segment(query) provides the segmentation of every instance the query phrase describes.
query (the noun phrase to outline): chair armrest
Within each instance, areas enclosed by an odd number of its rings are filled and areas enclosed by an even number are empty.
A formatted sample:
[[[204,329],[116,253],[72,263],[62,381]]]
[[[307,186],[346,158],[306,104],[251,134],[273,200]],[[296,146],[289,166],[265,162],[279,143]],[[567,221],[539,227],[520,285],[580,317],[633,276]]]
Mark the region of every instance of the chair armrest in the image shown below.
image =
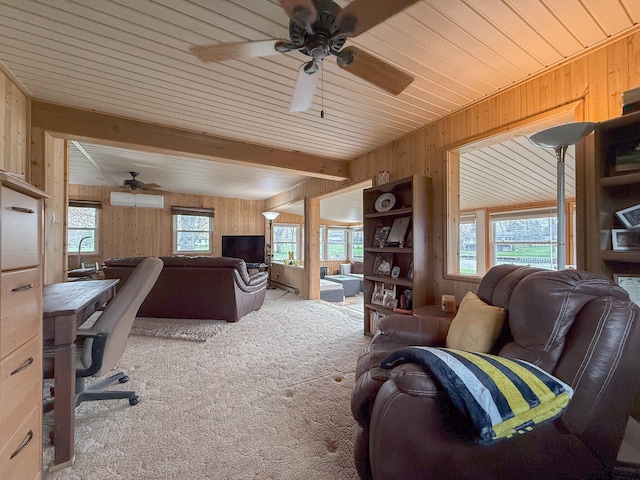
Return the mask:
[[[85,341],[88,339],[92,339],[91,346],[91,365],[85,369],[76,369],[76,376],[81,377],[86,377],[91,376],[100,370],[102,366],[105,347],[109,336],[108,333],[98,331],[91,329],[78,329],[76,335],[76,342],[78,350],[81,353],[84,347]]]
[[[449,319],[437,317],[426,317],[414,315],[390,315],[382,318],[378,326],[379,330],[373,338],[372,343],[382,344],[383,343],[393,343],[408,346],[414,345],[431,346],[444,346],[450,323]]]

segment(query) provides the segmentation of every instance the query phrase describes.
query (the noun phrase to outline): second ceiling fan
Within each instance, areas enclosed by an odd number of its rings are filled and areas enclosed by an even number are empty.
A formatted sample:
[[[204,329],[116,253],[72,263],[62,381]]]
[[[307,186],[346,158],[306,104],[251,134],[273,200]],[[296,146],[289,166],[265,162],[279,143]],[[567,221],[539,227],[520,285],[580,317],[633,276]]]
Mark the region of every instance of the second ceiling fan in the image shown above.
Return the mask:
[[[348,38],[357,36],[384,21],[418,1],[419,0],[354,0],[343,9],[332,0],[279,0],[280,5],[289,17],[289,40],[281,39],[198,46],[192,46],[189,50],[203,62],[219,62],[231,59],[245,59],[263,57],[296,50],[312,58],[300,68],[290,108],[293,112],[306,111],[311,104],[324,57],[331,55],[336,56],[337,64],[345,70],[394,95],[400,94],[413,80],[412,76],[355,46],[343,47]]]

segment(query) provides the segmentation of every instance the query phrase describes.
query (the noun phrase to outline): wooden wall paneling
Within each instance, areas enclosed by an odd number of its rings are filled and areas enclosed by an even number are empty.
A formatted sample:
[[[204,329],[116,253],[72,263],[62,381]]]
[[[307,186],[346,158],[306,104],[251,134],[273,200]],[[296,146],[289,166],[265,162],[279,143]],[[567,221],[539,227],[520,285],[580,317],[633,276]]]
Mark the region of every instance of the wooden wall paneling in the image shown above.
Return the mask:
[[[640,32],[639,32],[629,36],[628,49],[629,79],[629,88],[636,88],[640,87]]]
[[[221,235],[226,234],[264,234],[263,201],[244,200],[205,196],[165,193],[165,209],[156,209],[125,207],[111,207],[110,202],[110,188],[89,186],[69,185],[69,198],[80,200],[91,200],[100,201],[103,207],[99,214],[100,229],[98,244],[99,256],[82,255],[82,261],[97,261],[101,262],[110,257],[138,256],[145,255],[163,256],[172,255],[173,243],[173,219],[170,206],[188,206],[210,208],[215,208],[212,255],[217,256],[221,255]],[[75,260],[72,256],[69,260],[70,267],[75,268]]]
[[[320,275],[320,263],[318,254],[319,248],[320,210],[320,198],[315,198],[305,197],[304,214],[304,236],[305,240],[303,245],[305,262],[304,267],[303,297],[309,299],[316,300],[320,298],[320,287],[319,283]]]
[[[589,56],[587,108],[587,118],[591,121],[602,121],[607,119],[609,114],[608,103],[607,64],[607,53],[606,49],[598,49]]]
[[[611,44],[606,48],[608,65],[607,72],[608,102],[608,119],[622,114],[622,93],[629,88],[629,57],[627,56],[629,39],[625,38]]]
[[[8,86],[9,80],[3,71],[0,70],[0,168],[8,171],[7,165],[8,163],[8,154],[7,147],[9,143],[8,136],[10,129],[9,121],[8,90]]]

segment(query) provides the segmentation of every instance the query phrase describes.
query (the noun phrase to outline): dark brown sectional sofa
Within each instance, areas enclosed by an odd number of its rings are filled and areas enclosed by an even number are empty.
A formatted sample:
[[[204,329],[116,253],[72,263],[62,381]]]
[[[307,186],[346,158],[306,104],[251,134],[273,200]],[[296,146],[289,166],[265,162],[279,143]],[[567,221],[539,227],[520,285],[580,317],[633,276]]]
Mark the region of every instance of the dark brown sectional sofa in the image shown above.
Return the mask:
[[[249,275],[245,262],[239,258],[194,256],[163,256],[164,267],[155,285],[138,311],[138,316],[146,317],[225,320],[229,322],[235,322],[248,313],[260,309],[264,301],[267,283],[267,273],[261,272]],[[105,261],[104,272],[106,278],[120,278],[119,286],[123,285],[140,261],[147,257],[129,257],[127,258],[112,258]]]

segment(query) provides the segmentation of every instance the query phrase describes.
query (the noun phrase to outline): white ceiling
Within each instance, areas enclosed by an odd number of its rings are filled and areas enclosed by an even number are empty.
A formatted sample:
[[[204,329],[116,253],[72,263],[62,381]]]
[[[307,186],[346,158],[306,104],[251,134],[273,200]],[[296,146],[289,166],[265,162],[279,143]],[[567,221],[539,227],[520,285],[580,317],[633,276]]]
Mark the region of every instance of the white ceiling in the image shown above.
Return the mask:
[[[288,108],[298,69],[307,57],[295,52],[250,60],[203,64],[188,51],[190,46],[288,37],[288,17],[275,0],[0,0],[0,61],[34,98],[277,148],[348,160],[382,146],[435,120],[576,55],[636,26],[640,18],[640,0],[422,0],[367,32],[346,41],[415,76],[415,81],[395,98],[339,68],[332,57],[325,61],[322,86],[308,112],[291,114]],[[305,179],[279,171],[224,165],[163,155],[116,151],[86,143],[85,150],[101,150],[97,167],[72,167],[70,175],[81,184],[102,181],[119,184],[129,170],[140,171],[142,181],[158,183],[168,190],[247,198],[266,198]],[[336,0],[343,7],[349,0]]]

